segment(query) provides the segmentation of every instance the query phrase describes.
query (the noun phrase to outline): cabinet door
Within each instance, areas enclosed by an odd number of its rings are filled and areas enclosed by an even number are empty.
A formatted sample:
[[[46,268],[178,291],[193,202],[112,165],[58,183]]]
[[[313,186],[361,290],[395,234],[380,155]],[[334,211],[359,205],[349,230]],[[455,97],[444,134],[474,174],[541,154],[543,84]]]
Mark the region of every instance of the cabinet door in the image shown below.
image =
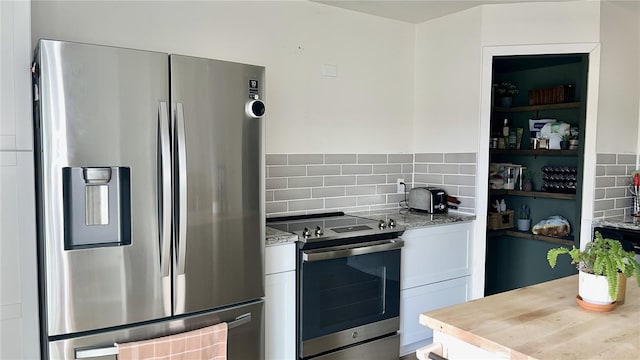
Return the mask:
[[[296,267],[296,247],[294,242],[289,244],[279,245],[273,245],[265,247],[265,275],[288,271],[294,271]]]
[[[0,77],[2,81],[0,85],[0,143],[0,150],[32,150],[31,83],[31,76],[29,70],[31,59],[30,5],[30,1],[0,1]]]
[[[471,249],[472,239],[471,235],[472,223],[461,223],[407,230],[402,237],[405,242],[402,253],[401,289],[406,289],[431,283],[468,275],[471,275]]]
[[[413,343],[422,342],[431,338],[433,333],[432,329],[419,324],[419,316],[421,313],[465,302],[469,299],[471,288],[470,276],[467,276],[450,280],[404,290],[401,291],[401,313],[400,324],[401,348]],[[404,349],[400,352],[412,351],[416,349]],[[424,344],[420,343],[416,347]]]
[[[266,281],[265,334],[265,360],[285,360],[294,359],[296,354],[296,329],[295,322],[296,302],[295,298],[296,294],[296,280],[295,271],[288,271],[265,276]]]

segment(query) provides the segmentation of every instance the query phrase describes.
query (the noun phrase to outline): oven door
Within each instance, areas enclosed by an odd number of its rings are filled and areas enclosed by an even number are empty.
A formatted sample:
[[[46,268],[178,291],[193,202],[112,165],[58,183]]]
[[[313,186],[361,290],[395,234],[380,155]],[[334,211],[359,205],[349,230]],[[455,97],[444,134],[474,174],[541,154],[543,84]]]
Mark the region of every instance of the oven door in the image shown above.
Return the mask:
[[[300,261],[299,308],[300,353],[303,358],[383,336],[396,333],[399,327],[400,267],[402,239],[391,239],[301,251]]]

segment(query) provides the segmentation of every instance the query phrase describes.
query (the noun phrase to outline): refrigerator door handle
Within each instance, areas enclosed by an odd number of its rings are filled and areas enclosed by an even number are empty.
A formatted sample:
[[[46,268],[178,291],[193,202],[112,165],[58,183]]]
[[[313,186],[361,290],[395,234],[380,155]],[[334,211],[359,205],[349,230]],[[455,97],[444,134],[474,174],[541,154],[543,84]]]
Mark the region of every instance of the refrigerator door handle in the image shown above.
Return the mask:
[[[175,313],[178,314],[184,313],[186,288],[185,269],[186,254],[187,216],[187,179],[186,156],[186,147],[183,103],[176,103],[174,131],[176,143],[177,169],[178,205],[178,217],[176,243],[175,247],[176,255],[176,294]]]
[[[163,302],[166,316],[171,314],[171,280],[170,267],[171,261],[170,257],[171,235],[171,211],[172,205],[171,162],[171,158],[168,111],[166,102],[160,102],[158,110],[158,119],[160,171],[159,175],[161,180],[161,213],[160,218],[162,222],[161,228],[160,255],[160,267],[162,279],[162,286]]]
[[[76,348],[74,352],[75,354],[75,359],[86,359],[105,356],[114,355],[118,355],[118,350],[117,346],[111,346],[107,347],[85,348]],[[252,320],[252,313],[247,313],[242,315],[238,316],[232,321],[227,322],[227,326],[228,330],[250,323]]]

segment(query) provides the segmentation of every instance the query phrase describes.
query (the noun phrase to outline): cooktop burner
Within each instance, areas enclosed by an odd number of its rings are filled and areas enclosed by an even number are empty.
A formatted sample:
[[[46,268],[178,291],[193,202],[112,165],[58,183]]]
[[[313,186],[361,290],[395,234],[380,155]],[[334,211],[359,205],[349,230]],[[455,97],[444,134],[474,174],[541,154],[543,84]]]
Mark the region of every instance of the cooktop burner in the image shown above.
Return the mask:
[[[383,234],[400,234],[405,231],[405,227],[397,225],[393,218],[386,221],[350,215],[346,215],[342,212],[327,213],[284,217],[270,218],[267,219],[267,225],[271,227],[279,230],[296,234],[301,242],[316,242],[349,238],[373,236]]]

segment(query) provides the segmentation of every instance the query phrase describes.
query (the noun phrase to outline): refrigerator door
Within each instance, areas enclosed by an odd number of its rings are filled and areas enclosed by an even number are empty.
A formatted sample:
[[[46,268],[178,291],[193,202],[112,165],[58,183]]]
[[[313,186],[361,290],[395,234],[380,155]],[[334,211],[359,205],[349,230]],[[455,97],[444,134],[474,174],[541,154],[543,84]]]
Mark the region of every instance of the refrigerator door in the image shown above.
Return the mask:
[[[263,169],[262,120],[248,115],[247,106],[256,96],[262,100],[264,81],[264,67],[182,56],[170,55],[174,153],[174,178],[176,193],[174,201],[176,209],[175,224],[175,258],[174,313],[179,314],[208,309],[258,298],[264,296],[263,255],[264,216],[261,205]]]
[[[170,232],[171,214],[170,151],[168,111],[168,59],[166,54],[56,41],[40,41],[36,59],[39,75],[39,101],[36,97],[35,125],[38,167],[38,219],[43,288],[42,303],[46,305],[46,327],[50,336],[97,329],[155,319],[171,315]]]
[[[198,329],[224,322],[228,323],[227,350],[227,359],[264,359],[263,310],[264,305],[262,300],[249,304],[228,308],[224,310],[190,316],[123,329],[56,341],[49,343],[49,359],[81,359],[96,360],[117,359],[117,349],[113,344],[152,339]]]

